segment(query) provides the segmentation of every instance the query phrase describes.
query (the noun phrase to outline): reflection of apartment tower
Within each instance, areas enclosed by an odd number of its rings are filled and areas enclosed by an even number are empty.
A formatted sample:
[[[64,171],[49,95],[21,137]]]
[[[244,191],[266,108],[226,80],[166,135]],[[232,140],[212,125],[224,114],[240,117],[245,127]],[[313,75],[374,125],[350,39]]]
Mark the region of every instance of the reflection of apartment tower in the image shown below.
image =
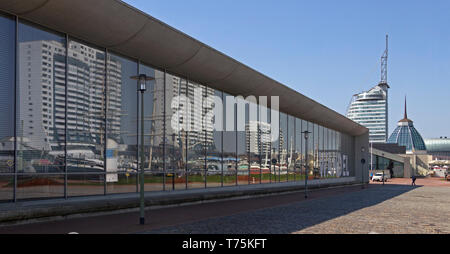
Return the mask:
[[[122,112],[122,66],[120,61],[115,59],[113,56],[109,55],[108,57],[107,74],[108,72],[107,91],[107,122],[108,138],[114,139],[118,143],[122,143],[120,139],[121,134],[121,116],[127,112]]]
[[[246,151],[249,153],[260,154],[260,148],[262,153],[268,152],[270,151],[271,139],[270,131],[271,127],[270,124],[262,122],[254,121],[250,121],[246,126]]]
[[[70,41],[68,54],[67,83],[67,101],[66,97],[65,66],[66,60],[65,47],[62,43],[54,41],[31,41],[20,43],[20,100],[19,113],[23,123],[23,135],[29,137],[31,148],[42,150],[63,150],[67,130],[67,146],[93,146],[102,143],[104,132],[104,109],[105,105],[104,96],[105,92],[104,77],[104,52]],[[114,103],[110,103],[112,110],[120,106],[120,89],[112,85],[112,91],[108,93]],[[120,76],[120,67],[116,62],[112,62],[110,69],[115,73],[115,77]],[[120,118],[115,120],[114,115],[109,120],[110,125],[120,129]]]
[[[147,115],[151,114],[151,119],[153,122],[153,128],[150,132],[150,136],[154,138],[153,139],[152,146],[159,146],[163,141],[164,119],[165,118],[164,111],[164,72],[158,71],[154,72],[155,81],[155,85],[151,87],[152,91],[149,91],[153,100],[153,111],[145,114]]]
[[[32,149],[43,150],[52,150],[52,144],[60,147],[64,145],[65,129],[65,48],[61,43],[54,41],[32,41],[30,42],[23,42],[19,44],[19,104],[18,108],[20,121],[18,128],[20,136],[28,137],[30,141],[28,144]]]
[[[182,142],[186,142],[186,140],[182,139],[179,134],[175,132],[171,125],[173,123],[183,127],[184,130],[189,130],[187,144],[190,147],[200,144],[207,146],[214,144],[213,132],[214,124],[207,122],[203,122],[207,113],[213,110],[214,96],[214,89],[204,87],[197,84],[180,80],[180,78],[167,74],[166,99],[166,106],[169,109],[166,115],[167,128],[166,133],[168,137],[175,137],[175,146],[178,146]],[[187,106],[188,100],[189,99],[190,106],[189,112],[185,112],[189,109]],[[173,121],[173,116],[178,118],[179,121]]]

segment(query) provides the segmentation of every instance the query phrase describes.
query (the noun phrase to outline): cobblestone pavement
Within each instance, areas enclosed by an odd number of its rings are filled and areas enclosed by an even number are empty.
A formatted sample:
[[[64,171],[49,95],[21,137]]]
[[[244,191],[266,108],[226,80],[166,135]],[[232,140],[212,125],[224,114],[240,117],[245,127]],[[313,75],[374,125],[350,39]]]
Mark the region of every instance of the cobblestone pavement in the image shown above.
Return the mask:
[[[423,186],[418,185],[414,187],[405,184],[401,185],[391,182],[385,185],[372,184],[366,189],[343,194],[330,196],[263,209],[245,212],[229,216],[208,219],[196,222],[148,231],[143,233],[158,233],[169,234],[173,233],[190,234],[286,234],[290,233],[299,234],[311,233],[338,234],[432,234],[440,233],[450,234],[450,188],[439,186]]]

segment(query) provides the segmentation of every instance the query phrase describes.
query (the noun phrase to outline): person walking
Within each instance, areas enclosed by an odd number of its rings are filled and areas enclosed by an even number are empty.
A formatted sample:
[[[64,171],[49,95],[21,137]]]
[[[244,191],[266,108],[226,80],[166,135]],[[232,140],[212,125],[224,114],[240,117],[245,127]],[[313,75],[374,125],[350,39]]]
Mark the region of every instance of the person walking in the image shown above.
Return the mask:
[[[410,178],[412,178],[412,186],[416,186],[415,182],[416,180],[416,176],[414,175]]]

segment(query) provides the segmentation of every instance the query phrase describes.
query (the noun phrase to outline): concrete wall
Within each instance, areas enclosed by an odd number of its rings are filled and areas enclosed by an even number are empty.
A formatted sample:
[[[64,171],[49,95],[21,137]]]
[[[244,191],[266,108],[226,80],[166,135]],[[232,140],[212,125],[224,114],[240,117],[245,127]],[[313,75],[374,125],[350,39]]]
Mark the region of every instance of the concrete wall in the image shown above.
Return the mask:
[[[429,169],[429,161],[431,161],[432,157],[431,155],[423,154],[407,154],[403,155],[400,155],[406,158],[410,161],[410,176],[415,175],[421,176],[425,176],[431,173]]]
[[[368,183],[369,181],[369,167],[370,161],[369,132],[366,132],[365,134],[358,136],[355,137],[354,148],[355,146],[355,165],[355,177],[357,182],[361,182]],[[361,161],[362,158],[364,158],[366,162],[362,165]],[[362,147],[364,147],[364,154],[361,150]]]

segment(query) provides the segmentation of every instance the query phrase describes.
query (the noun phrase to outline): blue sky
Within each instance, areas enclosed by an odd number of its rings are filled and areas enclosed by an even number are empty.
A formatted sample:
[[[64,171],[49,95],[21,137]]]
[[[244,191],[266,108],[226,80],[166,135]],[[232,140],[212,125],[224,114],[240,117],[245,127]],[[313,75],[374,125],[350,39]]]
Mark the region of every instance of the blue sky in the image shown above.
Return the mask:
[[[380,79],[380,59],[385,47],[385,35],[389,34],[389,48],[388,81],[391,86],[389,104],[389,132],[393,131],[397,123],[403,116],[404,95],[408,96],[408,115],[424,138],[450,136],[450,1],[446,0],[419,1],[415,0],[397,0],[393,1],[377,0],[312,0],[308,1],[296,0],[188,0],[125,0],[131,5],[212,47],[344,115],[352,94],[366,90],[377,84]]]

